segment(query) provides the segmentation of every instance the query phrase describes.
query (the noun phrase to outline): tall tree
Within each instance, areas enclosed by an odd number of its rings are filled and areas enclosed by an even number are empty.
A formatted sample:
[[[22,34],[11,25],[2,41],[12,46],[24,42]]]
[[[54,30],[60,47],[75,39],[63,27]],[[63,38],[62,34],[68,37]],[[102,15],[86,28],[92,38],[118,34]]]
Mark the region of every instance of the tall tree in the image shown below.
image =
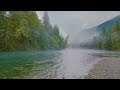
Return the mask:
[[[59,29],[57,25],[54,26],[54,29],[52,26],[49,19],[48,13],[46,11],[43,17],[43,21],[38,19],[36,12],[32,11],[0,11],[0,44],[0,51],[8,51],[25,50],[49,49],[52,45],[52,48],[58,48],[62,47],[59,45],[64,44],[64,40],[59,34]]]
[[[43,20],[43,24],[45,29],[48,29],[50,25],[50,22],[47,10],[45,13],[44,11]]]

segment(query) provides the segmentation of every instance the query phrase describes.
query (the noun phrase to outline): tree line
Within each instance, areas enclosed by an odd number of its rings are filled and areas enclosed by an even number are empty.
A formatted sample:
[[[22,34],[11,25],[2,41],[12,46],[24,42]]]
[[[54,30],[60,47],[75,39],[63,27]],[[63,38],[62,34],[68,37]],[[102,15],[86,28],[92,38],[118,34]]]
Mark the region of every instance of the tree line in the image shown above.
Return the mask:
[[[56,25],[52,26],[52,24],[50,22],[49,17],[47,12],[44,13],[42,21],[41,19],[38,19],[38,16],[36,12],[34,11],[0,11],[0,51],[16,51],[23,50],[21,51],[32,50],[38,50],[55,49],[61,49],[66,47],[67,45],[67,39],[69,38],[64,39],[60,34],[59,31],[59,27]]]
[[[116,22],[112,27],[112,28],[107,29],[103,29],[102,31],[98,37],[94,37],[92,41],[87,43],[81,44],[81,47],[84,47],[97,49],[112,50],[120,50],[120,22]]]

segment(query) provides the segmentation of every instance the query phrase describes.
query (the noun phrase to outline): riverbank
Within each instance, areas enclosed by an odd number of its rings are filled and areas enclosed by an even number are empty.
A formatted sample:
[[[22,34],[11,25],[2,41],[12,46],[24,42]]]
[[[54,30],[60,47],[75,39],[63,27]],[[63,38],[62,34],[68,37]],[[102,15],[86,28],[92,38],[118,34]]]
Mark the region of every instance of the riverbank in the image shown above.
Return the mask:
[[[112,57],[108,57],[104,58],[96,64],[94,66],[90,71],[88,75],[84,77],[86,78],[84,79],[120,79],[120,58]]]

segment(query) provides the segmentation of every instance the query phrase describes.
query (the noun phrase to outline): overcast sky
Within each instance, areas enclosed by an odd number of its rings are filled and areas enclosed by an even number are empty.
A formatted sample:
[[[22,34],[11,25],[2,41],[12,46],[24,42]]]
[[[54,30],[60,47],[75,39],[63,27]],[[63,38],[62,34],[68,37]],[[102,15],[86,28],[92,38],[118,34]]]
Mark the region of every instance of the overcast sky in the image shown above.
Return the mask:
[[[48,12],[50,19],[50,20],[52,24],[57,24],[60,28],[60,32],[64,35],[62,36],[66,36],[68,33],[70,37],[69,39],[70,41],[74,40],[74,36],[78,35],[76,34],[78,33],[82,30],[93,27],[102,23],[118,15],[120,15],[120,11],[48,11]],[[40,19],[42,18],[44,11],[37,11],[37,13]]]

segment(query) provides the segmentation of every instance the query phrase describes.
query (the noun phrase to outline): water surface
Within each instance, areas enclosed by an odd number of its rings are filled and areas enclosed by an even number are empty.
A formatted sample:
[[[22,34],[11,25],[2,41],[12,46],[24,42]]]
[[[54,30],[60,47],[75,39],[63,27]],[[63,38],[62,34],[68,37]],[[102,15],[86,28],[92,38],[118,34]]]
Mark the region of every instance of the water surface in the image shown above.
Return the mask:
[[[96,63],[102,58],[107,57],[118,57],[120,56],[120,52],[116,52],[100,50],[81,49],[75,48],[77,49],[72,49],[68,48],[70,49],[58,50],[41,51],[29,52],[1,52],[0,55],[0,78],[23,78],[42,79],[77,79],[84,78],[84,76],[88,74],[88,72],[94,65]]]

